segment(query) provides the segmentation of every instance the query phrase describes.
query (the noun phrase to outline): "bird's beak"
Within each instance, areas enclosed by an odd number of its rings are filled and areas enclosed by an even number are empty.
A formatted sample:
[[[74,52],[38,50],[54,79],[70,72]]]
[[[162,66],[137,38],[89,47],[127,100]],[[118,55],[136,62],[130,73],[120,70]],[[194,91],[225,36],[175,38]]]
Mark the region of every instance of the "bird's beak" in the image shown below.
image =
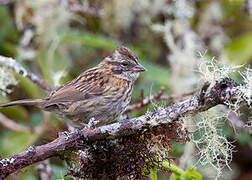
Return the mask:
[[[135,72],[140,72],[147,71],[147,69],[143,66],[140,64],[139,64],[135,66],[134,69]]]

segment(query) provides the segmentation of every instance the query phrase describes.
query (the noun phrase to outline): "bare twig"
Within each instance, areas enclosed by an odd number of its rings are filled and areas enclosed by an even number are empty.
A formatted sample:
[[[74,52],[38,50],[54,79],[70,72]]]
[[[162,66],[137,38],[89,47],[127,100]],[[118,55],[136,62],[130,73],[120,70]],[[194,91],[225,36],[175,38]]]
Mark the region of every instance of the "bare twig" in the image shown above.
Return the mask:
[[[164,90],[166,90],[162,87],[157,93],[145,98],[142,98],[142,95],[140,101],[136,102],[137,103],[132,104],[127,107],[125,112],[129,112],[133,110],[142,108],[147,105],[151,103],[154,100],[168,100],[177,99],[188,96],[192,95],[197,91],[193,91],[191,92],[185,93],[178,95],[170,95],[164,94]]]
[[[8,67],[14,69],[16,73],[22,74],[25,77],[27,77],[32,81],[43,89],[49,91],[53,90],[53,88],[49,85],[42,79],[40,78],[36,75],[32,73],[27,71],[22,65],[18,63],[15,59],[7,57],[1,56],[0,57],[0,65]]]
[[[0,0],[0,5],[6,5],[14,2],[14,0]]]
[[[20,153],[0,160],[0,179],[4,179],[10,174],[15,172],[20,169],[35,163],[68,151],[81,149],[80,144],[87,145],[92,142],[99,140],[112,139],[142,132],[143,133],[153,127],[164,125],[168,125],[177,120],[179,117],[190,114],[194,114],[206,110],[219,104],[222,104],[228,100],[235,100],[236,95],[241,92],[236,88],[237,84],[228,77],[220,82],[218,82],[206,93],[204,93],[204,104],[200,99],[201,95],[196,95],[184,101],[172,104],[155,112],[149,113],[138,117],[93,129],[83,129],[68,134],[64,133],[50,143],[39,146],[32,146]]]
[[[244,11],[250,15],[252,15],[252,4],[251,0],[246,0],[244,3],[243,7],[242,8]]]
[[[164,100],[177,99],[184,97],[193,95],[196,91],[197,93],[196,89],[195,91],[191,91],[191,92],[184,93],[177,95],[167,95],[165,94],[160,96],[160,100]]]
[[[43,111],[44,120],[42,124],[41,125],[34,128],[25,126],[26,125],[19,124],[5,116],[4,114],[0,113],[0,124],[4,127],[10,129],[8,130],[17,131],[26,132],[30,133],[34,133],[38,135],[42,134],[46,128],[48,128],[49,117],[50,113],[45,111]]]
[[[30,132],[32,132],[32,129],[23,125],[19,124],[8,118],[1,113],[0,114],[0,125],[1,123],[4,127],[14,131]]]
[[[73,0],[61,0],[61,1],[71,12],[78,13],[80,14],[93,16],[98,17],[102,16],[102,11],[92,7],[85,7],[78,2],[79,1]]]

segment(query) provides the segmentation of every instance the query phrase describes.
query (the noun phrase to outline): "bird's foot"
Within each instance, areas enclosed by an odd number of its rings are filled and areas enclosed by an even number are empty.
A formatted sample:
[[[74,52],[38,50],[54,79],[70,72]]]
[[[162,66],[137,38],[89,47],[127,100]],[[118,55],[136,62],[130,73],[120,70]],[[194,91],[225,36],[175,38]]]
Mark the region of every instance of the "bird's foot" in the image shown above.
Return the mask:
[[[87,128],[91,129],[95,129],[96,125],[100,122],[97,120],[96,121],[94,117],[92,117],[89,121],[88,125],[87,123]]]

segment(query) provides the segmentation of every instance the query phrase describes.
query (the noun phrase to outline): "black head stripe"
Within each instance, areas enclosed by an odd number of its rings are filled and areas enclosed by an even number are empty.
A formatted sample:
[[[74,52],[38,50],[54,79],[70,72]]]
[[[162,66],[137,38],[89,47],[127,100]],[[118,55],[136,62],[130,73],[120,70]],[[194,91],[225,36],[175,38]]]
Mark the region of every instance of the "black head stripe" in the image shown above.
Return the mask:
[[[136,55],[128,48],[123,46],[119,46],[117,49],[118,52],[123,55],[129,58],[130,59],[131,59],[137,63],[138,65],[138,59]]]
[[[116,61],[108,61],[107,60],[108,64],[118,66],[120,65],[120,62]]]

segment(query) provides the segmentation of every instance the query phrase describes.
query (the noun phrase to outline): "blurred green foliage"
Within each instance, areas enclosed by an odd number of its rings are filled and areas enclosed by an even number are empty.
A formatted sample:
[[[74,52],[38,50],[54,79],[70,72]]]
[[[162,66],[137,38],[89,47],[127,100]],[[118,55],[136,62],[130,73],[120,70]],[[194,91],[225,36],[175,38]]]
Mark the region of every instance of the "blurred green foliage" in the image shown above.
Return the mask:
[[[0,7],[0,20],[1,18],[0,25],[0,53],[7,56],[16,56],[17,44],[20,37],[20,32],[16,29],[15,25],[14,20],[11,16],[11,14],[7,7],[1,6]]]
[[[226,51],[226,52],[228,56],[231,61],[236,63],[239,64],[248,64],[252,57],[252,50],[251,52],[252,46],[252,32],[248,32],[248,33],[243,34],[240,36],[236,38],[227,46]]]
[[[193,167],[188,167],[185,171],[181,169],[177,166],[166,161],[167,162],[163,162],[162,165],[165,169],[173,171],[172,172],[172,173],[170,177],[170,180],[202,180],[202,176],[197,172],[195,171]]]

